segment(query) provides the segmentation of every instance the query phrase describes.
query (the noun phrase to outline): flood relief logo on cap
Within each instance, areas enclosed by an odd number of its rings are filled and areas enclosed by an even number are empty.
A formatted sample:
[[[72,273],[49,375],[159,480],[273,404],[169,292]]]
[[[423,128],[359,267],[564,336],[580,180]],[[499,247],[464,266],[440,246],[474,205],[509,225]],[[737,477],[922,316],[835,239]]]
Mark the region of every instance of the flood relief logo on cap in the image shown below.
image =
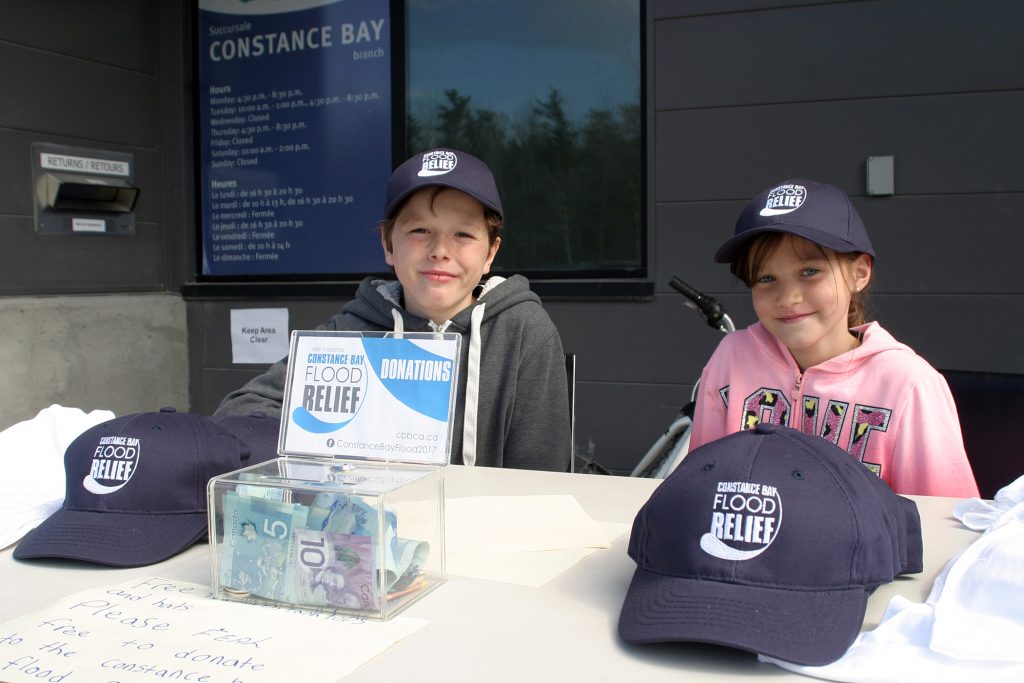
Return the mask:
[[[781,524],[782,508],[781,499],[776,487],[765,484],[746,482],[719,482],[713,500],[710,531],[701,536],[700,547],[708,554],[723,560],[749,560],[763,553],[773,543]]]
[[[787,214],[801,207],[807,198],[807,190],[803,185],[793,184],[784,184],[770,190],[766,198],[765,205],[759,212],[761,216],[773,216]]]
[[[448,173],[454,169],[457,163],[457,157],[455,153],[448,150],[434,150],[423,155],[421,170],[416,174],[421,177],[429,177],[441,175]]]
[[[116,492],[126,485],[136,471],[141,451],[141,439],[135,437],[115,436],[105,436],[100,438],[93,454],[90,470],[83,481],[83,487],[89,492],[100,495],[104,495]]]

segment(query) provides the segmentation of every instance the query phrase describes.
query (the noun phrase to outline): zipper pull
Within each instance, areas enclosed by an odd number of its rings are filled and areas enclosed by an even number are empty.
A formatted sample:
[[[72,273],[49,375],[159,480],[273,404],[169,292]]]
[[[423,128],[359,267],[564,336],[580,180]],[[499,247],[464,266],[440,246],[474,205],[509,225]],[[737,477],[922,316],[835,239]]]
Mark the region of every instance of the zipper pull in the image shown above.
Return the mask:
[[[801,389],[803,377],[803,373],[797,375],[791,394],[791,398],[794,404],[798,404],[801,397]]]

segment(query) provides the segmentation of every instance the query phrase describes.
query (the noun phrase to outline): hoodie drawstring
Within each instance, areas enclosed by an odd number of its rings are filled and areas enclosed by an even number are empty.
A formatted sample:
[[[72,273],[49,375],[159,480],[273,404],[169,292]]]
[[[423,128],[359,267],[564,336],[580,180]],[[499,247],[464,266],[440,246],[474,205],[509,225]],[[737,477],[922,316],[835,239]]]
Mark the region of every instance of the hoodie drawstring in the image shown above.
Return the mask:
[[[401,314],[397,308],[392,308],[391,311],[394,322],[394,331],[396,335],[401,335],[404,331],[404,321]]]
[[[480,330],[486,304],[481,302],[471,312],[470,343],[468,357],[467,380],[465,400],[462,455],[463,453],[463,465],[470,466],[476,465],[476,447],[479,383],[481,348],[482,344]]]

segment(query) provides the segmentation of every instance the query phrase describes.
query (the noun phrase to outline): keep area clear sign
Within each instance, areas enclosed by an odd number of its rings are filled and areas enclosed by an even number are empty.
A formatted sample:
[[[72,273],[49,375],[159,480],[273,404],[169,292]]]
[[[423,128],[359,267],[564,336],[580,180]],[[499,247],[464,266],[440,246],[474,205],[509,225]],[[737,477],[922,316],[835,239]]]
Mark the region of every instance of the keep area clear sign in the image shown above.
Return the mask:
[[[307,455],[432,464],[448,464],[461,338],[460,334],[297,331],[292,333],[282,424],[282,454]]]
[[[199,0],[199,102],[201,143],[202,273],[209,276],[367,273],[385,270],[376,227],[384,204],[385,188],[391,169],[391,23],[388,0],[278,0],[268,3],[248,3],[235,0]]]

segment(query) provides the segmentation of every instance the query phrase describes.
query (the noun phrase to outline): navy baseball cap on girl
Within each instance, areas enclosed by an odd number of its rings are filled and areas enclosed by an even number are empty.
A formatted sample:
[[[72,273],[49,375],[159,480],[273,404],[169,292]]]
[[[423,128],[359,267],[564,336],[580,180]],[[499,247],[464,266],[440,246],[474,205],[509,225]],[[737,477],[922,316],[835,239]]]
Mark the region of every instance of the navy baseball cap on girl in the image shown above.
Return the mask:
[[[500,198],[492,172],[484,162],[468,153],[446,148],[435,148],[413,156],[401,164],[393,173],[388,184],[384,219],[391,219],[406,198],[424,187],[441,186],[459,190],[474,198],[503,217],[503,211]]]
[[[805,179],[791,179],[765,190],[747,204],[736,223],[734,235],[719,248],[713,260],[720,263],[731,263],[737,261],[754,237],[767,232],[777,232],[793,234],[838,253],[863,252],[875,257],[875,252],[861,218],[845,193],[834,186]]]
[[[242,468],[248,456],[248,448],[229,432],[202,416],[164,409],[158,412],[130,414],[101,423],[80,434],[64,452],[66,491],[63,506],[23,538],[13,553],[16,559],[64,558],[120,567],[133,567],[157,563],[177,554],[207,536],[207,483],[212,477]]]
[[[872,481],[878,477],[840,448],[820,437],[768,423],[727,436],[695,449],[655,491],[635,518],[627,552],[638,563],[620,613],[619,632],[624,641],[635,643],[683,641],[724,645],[804,665],[823,665],[842,657],[861,630],[869,594],[920,562],[920,527],[917,515],[904,506],[914,504]]]

